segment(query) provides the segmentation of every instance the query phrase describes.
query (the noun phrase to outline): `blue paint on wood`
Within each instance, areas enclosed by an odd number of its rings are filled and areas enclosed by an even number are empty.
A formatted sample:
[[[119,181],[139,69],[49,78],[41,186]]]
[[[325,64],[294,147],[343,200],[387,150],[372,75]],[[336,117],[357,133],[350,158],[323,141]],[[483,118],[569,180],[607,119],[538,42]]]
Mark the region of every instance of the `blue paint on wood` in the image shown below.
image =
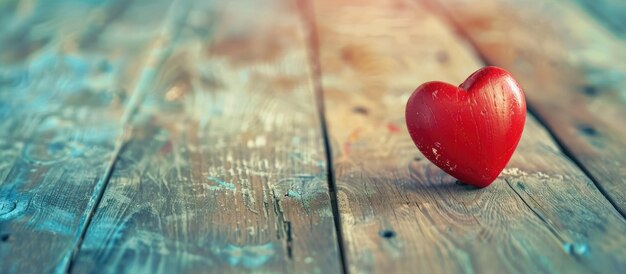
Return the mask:
[[[214,177],[207,177],[208,180],[214,182],[218,184],[219,185],[214,186],[210,186],[209,190],[221,190],[225,189],[228,190],[235,191],[236,188],[234,184],[232,183],[226,182]]]
[[[58,208],[46,208],[48,215],[39,216],[39,215],[29,220],[28,225],[34,228],[39,231],[46,232],[51,232],[58,235],[65,235],[67,236],[72,235],[72,231],[76,221],[77,217],[74,213]]]
[[[273,243],[266,243],[268,244],[258,245],[238,246],[230,244],[219,252],[222,258],[231,266],[236,267],[240,266],[249,269],[259,268],[271,260],[275,254],[275,248]]]
[[[299,192],[292,190],[288,190],[287,195],[289,197],[297,199],[302,199],[302,194]]]
[[[585,243],[565,243],[564,245],[563,243],[563,248],[566,253],[577,256],[583,256],[588,254],[589,252],[589,246]]]
[[[626,37],[626,2],[622,0],[596,0],[592,1],[586,0],[576,0],[575,2],[585,9],[608,29],[616,35],[623,37]]]
[[[19,196],[14,193],[9,193],[11,194],[5,196],[5,198],[0,198],[0,221],[4,221],[12,219],[23,215],[29,203],[30,198],[23,196]]]

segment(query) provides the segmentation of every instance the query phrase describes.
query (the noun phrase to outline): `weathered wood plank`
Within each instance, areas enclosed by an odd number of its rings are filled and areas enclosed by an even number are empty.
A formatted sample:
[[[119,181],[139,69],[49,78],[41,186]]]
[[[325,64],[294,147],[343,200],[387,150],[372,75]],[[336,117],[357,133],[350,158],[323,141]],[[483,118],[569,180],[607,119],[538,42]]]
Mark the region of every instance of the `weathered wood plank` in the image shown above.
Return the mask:
[[[604,24],[605,27],[623,39],[626,39],[626,2],[619,0],[601,0],[593,1],[575,0],[574,2],[580,5],[588,11],[599,21]]]
[[[143,19],[139,22],[133,17],[125,17],[111,22],[97,36],[109,43],[101,43],[89,50],[80,50],[75,45],[89,32],[85,25],[98,26],[98,19],[115,2],[54,1],[2,1],[1,8],[3,26],[0,37],[0,142],[0,265],[3,273],[32,273],[65,272],[74,251],[78,245],[98,193],[98,187],[102,186],[115,155],[115,145],[122,135],[121,117],[126,108],[126,89],[133,86],[143,48],[155,32],[146,28],[159,21],[158,17]],[[127,11],[142,9],[157,15],[168,7],[162,2],[144,1],[140,6],[129,6]],[[130,40],[118,39],[122,34],[143,31],[141,38]]]
[[[460,184],[423,158],[410,140],[404,122],[404,106],[409,95],[418,84],[430,80],[440,80],[458,83],[483,64],[473,55],[467,45],[454,36],[450,28],[430,12],[413,1],[341,1],[322,0],[314,2],[320,48],[319,55],[332,150],[347,268],[354,273],[392,273],[404,271],[419,273],[586,273],[590,272],[617,273],[626,267],[623,255],[626,251],[626,222],[594,185],[559,149],[533,117],[529,116],[518,150],[500,178],[486,189],[479,189]]]
[[[614,36],[571,2],[543,0],[532,3],[506,0],[486,2],[478,5],[471,1],[440,1],[452,18],[473,43],[488,63],[506,68],[517,76],[526,91],[529,103],[541,120],[545,122],[566,151],[594,180],[598,186],[619,211],[626,216],[626,131],[626,93],[623,87],[626,83],[626,63],[618,61],[626,59],[626,43]]]
[[[133,134],[115,166],[110,182],[87,233],[73,270],[76,274],[97,271],[120,273],[179,273],[183,272],[244,273],[252,271],[263,273],[337,273],[342,270],[328,188],[326,159],[320,124],[311,84],[305,36],[294,1],[243,1],[183,1],[180,6],[187,6],[188,15],[181,22],[180,37],[171,50],[171,57],[155,72],[154,89],[147,93],[133,121]]]

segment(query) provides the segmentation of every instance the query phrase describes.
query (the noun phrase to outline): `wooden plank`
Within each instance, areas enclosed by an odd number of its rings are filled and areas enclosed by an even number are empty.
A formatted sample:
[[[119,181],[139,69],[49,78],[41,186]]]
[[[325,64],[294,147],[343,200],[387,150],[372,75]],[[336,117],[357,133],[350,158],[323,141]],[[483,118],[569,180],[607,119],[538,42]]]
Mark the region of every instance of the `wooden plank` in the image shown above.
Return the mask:
[[[625,40],[626,37],[626,2],[619,0],[601,0],[593,1],[575,0],[574,2],[581,6],[591,14],[608,29],[618,36]]]
[[[87,233],[72,272],[157,273],[205,272],[218,273],[246,273],[252,271],[262,273],[337,273],[342,270],[328,188],[326,159],[320,124],[312,89],[304,33],[294,1],[243,1],[184,1],[179,8],[189,13],[180,19],[180,39],[171,48],[172,55],[156,72],[154,90],[147,95],[134,119],[132,136],[115,167],[109,184]]]
[[[121,116],[128,109],[126,89],[131,88],[141,60],[135,57],[141,56],[147,43],[156,33],[148,28],[161,19],[155,18],[137,20],[132,17],[118,18],[91,38],[99,37],[103,42],[88,50],[77,49],[76,45],[90,30],[85,26],[99,26],[98,19],[108,15],[109,7],[116,2],[52,1],[2,1],[1,8],[3,26],[0,36],[0,160],[0,265],[3,273],[30,273],[65,272],[78,245],[98,195],[98,188],[103,185],[115,155],[116,143],[122,136]],[[144,2],[139,6],[128,6],[128,12],[139,9],[156,14],[162,13],[167,7],[163,2]],[[143,32],[140,38],[129,40],[116,39],[130,32]]]
[[[529,103],[540,119],[547,125],[568,154],[587,172],[622,215],[626,216],[626,140],[626,93],[623,88],[626,74],[626,64],[617,60],[626,60],[626,42],[614,36],[571,2],[543,0],[532,4],[524,2],[504,0],[478,4],[468,1],[440,1],[461,29],[471,40],[488,63],[503,67],[515,74],[526,91]]]
[[[319,55],[332,151],[347,269],[353,273],[395,273],[409,270],[416,273],[587,273],[591,272],[617,273],[625,268],[626,222],[592,183],[558,148],[541,125],[530,115],[520,144],[510,163],[498,180],[483,190],[460,184],[423,158],[410,139],[404,123],[404,106],[411,92],[422,82],[436,80],[460,83],[472,72],[483,65],[464,42],[459,40],[448,26],[426,9],[411,1],[341,1],[322,0],[314,2],[320,48]]]

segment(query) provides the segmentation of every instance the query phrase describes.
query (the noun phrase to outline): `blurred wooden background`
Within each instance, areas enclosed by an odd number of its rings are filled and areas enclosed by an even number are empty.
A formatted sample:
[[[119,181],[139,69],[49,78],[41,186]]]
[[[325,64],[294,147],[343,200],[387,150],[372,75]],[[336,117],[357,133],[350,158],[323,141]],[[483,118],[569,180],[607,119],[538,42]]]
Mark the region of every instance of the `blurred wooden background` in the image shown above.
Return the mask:
[[[0,0],[0,273],[587,273],[622,273],[626,268],[626,3],[619,0],[588,1],[544,0],[523,1],[419,0],[278,0],[196,1],[134,0],[82,1]],[[474,70],[486,65],[501,66],[514,74],[526,92],[529,110],[525,131],[514,157],[496,182],[483,190],[460,184],[423,158],[410,139],[404,123],[404,105],[410,93],[423,81],[438,80],[459,84]]]

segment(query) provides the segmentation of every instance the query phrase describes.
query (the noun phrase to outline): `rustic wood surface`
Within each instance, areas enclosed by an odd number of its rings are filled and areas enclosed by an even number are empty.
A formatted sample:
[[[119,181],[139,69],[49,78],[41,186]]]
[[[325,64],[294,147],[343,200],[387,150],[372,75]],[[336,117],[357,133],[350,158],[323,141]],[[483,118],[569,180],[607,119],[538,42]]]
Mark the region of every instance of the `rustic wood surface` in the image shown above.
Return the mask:
[[[179,25],[167,31],[164,37],[169,37],[170,53],[163,64],[155,68],[152,89],[143,99],[139,110],[133,120],[132,137],[116,164],[108,186],[88,231],[73,269],[75,273],[107,272],[116,273],[201,273],[211,269],[216,273],[247,273],[251,271],[265,273],[338,273],[342,269],[328,187],[327,166],[320,123],[310,77],[305,33],[294,2],[267,1],[262,4],[255,1],[219,2],[188,1],[175,3],[172,22]]]
[[[82,1],[0,0],[0,273],[551,273],[621,273],[626,267],[626,116],[625,75],[626,43],[623,2],[616,0],[587,1],[541,0],[530,1],[408,0],[253,0],[219,1],[185,0]],[[410,93],[423,81],[439,80],[457,84],[485,63],[501,66],[512,72],[524,88],[531,111],[518,149],[498,180],[485,190],[463,185],[428,162],[411,142],[404,121],[404,107]]]
[[[474,70],[483,65],[443,22],[415,2],[405,1],[342,1],[314,1],[319,41],[319,55],[336,179],[340,216],[348,269],[354,273],[390,273],[408,271],[419,273],[503,273],[508,272],[531,273],[582,273],[597,272],[616,273],[625,268],[626,240],[626,222],[585,175],[564,155],[534,118],[530,116],[520,145],[509,166],[492,186],[482,189],[461,185],[419,155],[406,132],[403,107],[410,93],[418,83],[434,79],[459,83]]]
[[[595,1],[575,0],[574,2],[578,4],[585,9],[607,29],[614,34],[618,36],[622,39],[626,38],[626,16],[623,15],[626,13],[626,2],[619,0],[599,0]]]
[[[113,11],[118,18],[121,11],[110,8],[118,2],[102,3],[75,1],[3,1],[0,5],[2,27],[0,36],[0,273],[32,273],[65,272],[86,228],[91,211],[95,208],[100,190],[112,166],[122,133],[122,117],[128,109],[126,88],[133,87],[138,70],[139,60],[133,57],[139,54],[153,32],[140,26],[151,24],[158,19],[145,18],[137,25],[136,13],[163,11],[163,3],[145,1],[139,6],[128,6],[130,15],[104,27],[101,20],[110,17]],[[79,42],[88,35],[90,40],[99,39],[99,44],[85,48]],[[142,33],[133,39],[118,39],[128,31]]]
[[[531,107],[542,121],[546,123],[566,152],[581,165],[620,212],[626,217],[626,92],[624,88],[626,81],[626,63],[615,60],[626,60],[626,41],[613,35],[575,5],[567,1],[541,0],[531,4],[514,0],[486,1],[477,6],[473,1],[449,0],[440,2],[457,26],[468,37],[488,63],[505,68],[513,73],[522,84]],[[614,13],[621,12],[624,19],[626,10],[614,8]]]

